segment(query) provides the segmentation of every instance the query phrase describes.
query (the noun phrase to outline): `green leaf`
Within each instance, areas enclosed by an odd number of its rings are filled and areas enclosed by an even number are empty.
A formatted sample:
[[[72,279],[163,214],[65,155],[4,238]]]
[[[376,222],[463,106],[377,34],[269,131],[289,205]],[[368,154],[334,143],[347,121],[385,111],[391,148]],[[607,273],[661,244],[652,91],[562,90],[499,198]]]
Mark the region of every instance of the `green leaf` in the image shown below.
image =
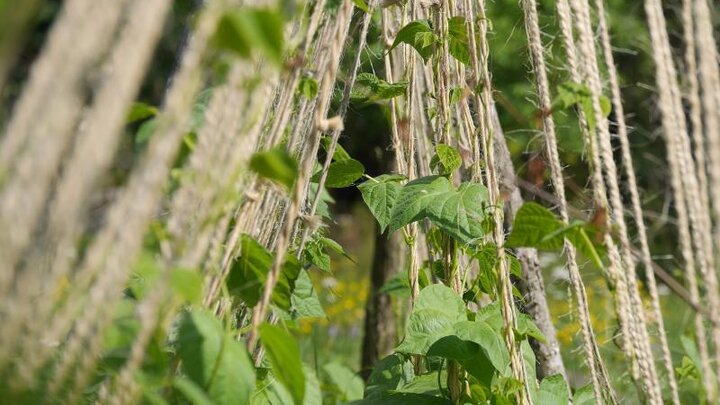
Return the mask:
[[[364,0],[353,0],[354,5],[358,8],[366,13],[369,13],[369,9],[367,4],[366,4]]]
[[[356,82],[351,95],[353,102],[370,102],[394,98],[405,94],[408,85],[408,81],[402,81],[395,83],[390,83],[373,75],[372,73],[365,72],[357,75]]]
[[[437,38],[433,32],[429,20],[417,20],[409,23],[398,31],[392,47],[389,49],[391,50],[398,46],[399,44],[404,43],[409,45],[416,49],[416,50],[426,62],[432,55],[434,51]]]
[[[542,250],[560,250],[563,246],[564,236],[562,232],[565,226],[554,214],[544,207],[535,203],[529,202],[524,204],[517,212],[511,233],[504,246],[513,248],[524,247],[533,247]]]
[[[191,380],[180,375],[175,377],[174,378],[172,384],[173,388],[180,393],[193,405],[213,405],[213,401],[207,395],[203,389]]]
[[[352,158],[342,146],[337,142],[335,148],[333,155],[333,160],[336,161],[351,160]],[[332,140],[330,136],[322,137],[322,144],[325,151],[328,151]]]
[[[448,48],[451,55],[460,62],[468,66],[470,65],[470,56],[468,36],[467,37],[466,21],[463,16],[456,16],[448,19],[448,32],[449,36],[448,41]]]
[[[397,392],[405,393],[420,394],[433,397],[442,396],[442,388],[438,382],[439,378],[442,382],[443,377],[447,378],[446,373],[438,377],[438,373],[432,372],[420,375],[418,375],[411,381],[400,388]]]
[[[562,375],[557,374],[551,376],[545,377],[541,382],[535,403],[539,405],[544,405],[565,404],[569,403],[569,398],[568,387]]]
[[[240,241],[240,255],[231,268],[226,283],[230,294],[238,297],[251,307],[257,304],[262,293],[267,276],[273,264],[274,256],[250,236],[243,234]],[[272,302],[280,308],[287,311],[291,305],[291,296],[295,286],[295,281],[299,275],[301,268],[299,263],[293,255],[288,254],[282,266],[279,278],[272,294]]]
[[[604,252],[603,246],[595,245],[587,234],[589,227],[584,221],[575,221],[571,224],[566,226],[551,212],[538,204],[530,202],[525,204],[517,211],[511,234],[507,240],[505,245],[512,248],[523,247],[532,247],[542,250],[549,250],[558,251],[562,249],[566,237],[577,249],[594,262],[596,266],[603,268],[601,257]]]
[[[385,174],[366,181],[358,186],[364,201],[379,224],[381,233],[385,231],[391,219],[391,212],[402,187],[399,182],[404,180],[406,176],[398,175],[389,175]]]
[[[350,186],[364,174],[365,168],[358,160],[351,159],[332,162],[329,167],[328,174],[326,179],[325,186],[329,188],[342,188]],[[318,182],[320,177],[320,173],[317,173],[312,179],[312,181]]]
[[[226,280],[226,284],[231,295],[237,295],[250,307],[255,306],[259,300],[267,274],[272,266],[273,256],[260,244],[248,235],[242,234],[240,241],[240,255],[233,264]]]
[[[476,320],[472,322],[468,321],[458,323],[453,326],[453,334],[461,340],[477,344],[482,350],[484,355],[496,370],[503,370],[509,363],[509,355],[500,333],[485,322]],[[473,362],[474,358],[469,358],[470,362]]]
[[[450,175],[462,166],[462,159],[460,153],[454,147],[443,144],[438,144],[436,147],[436,153],[431,160],[430,165],[433,170],[438,170],[440,175]]]
[[[330,195],[325,187],[323,187],[320,192],[320,198],[317,207],[316,214],[322,218],[327,219],[331,219],[330,210],[329,206],[335,202],[331,195]],[[308,194],[307,201],[313,201],[318,192],[319,185],[315,182],[310,182],[308,190]]]
[[[247,402],[255,386],[255,370],[244,346],[227,334],[218,320],[206,311],[200,310],[192,310],[184,313],[178,332],[178,353],[182,363],[182,369],[185,375],[198,386],[203,388],[208,397],[216,404],[231,404]]]
[[[140,102],[134,102],[131,106],[126,118],[126,124],[130,124],[139,121],[156,116],[160,112],[157,108],[148,104]]]
[[[244,58],[248,58],[256,51],[260,52],[271,61],[278,65],[282,62],[284,41],[283,36],[283,17],[279,11],[270,9],[250,7],[242,7],[227,11],[220,19],[214,37],[214,42],[219,48],[231,51]]]
[[[316,80],[311,77],[307,76],[303,76],[300,80],[299,85],[299,90],[302,95],[308,99],[312,99],[316,96],[318,92],[319,86]]]
[[[305,248],[304,255],[308,262],[322,270],[329,273],[331,272],[331,261],[330,257],[324,250],[322,243],[316,239],[312,239]]]
[[[311,280],[306,270],[301,270],[295,282],[295,286],[291,297],[292,313],[293,319],[320,317],[326,317],[325,313],[321,305],[315,289]]]
[[[174,269],[170,275],[170,282],[175,292],[186,301],[192,303],[197,303],[202,298],[203,278],[197,271],[188,269]]]
[[[255,153],[250,160],[250,169],[262,177],[275,181],[284,186],[288,189],[292,189],[298,172],[298,166],[297,162],[287,151],[283,144],[266,151]]]
[[[576,390],[573,396],[573,405],[595,405],[596,403],[594,396],[594,393],[592,384],[588,384]]]
[[[447,178],[439,176],[427,176],[412,181],[404,185],[401,189],[392,208],[389,224],[389,232],[393,232],[413,222],[417,221],[426,217],[426,209],[436,199],[452,191],[452,186]]]
[[[596,125],[596,121],[592,103],[592,95],[590,89],[585,85],[569,81],[560,84],[558,87],[558,93],[553,103],[553,108],[561,108],[566,109],[572,106],[577,105],[581,108],[588,122],[588,126],[592,131]],[[607,117],[610,113],[612,108],[610,100],[606,96],[601,95],[599,101],[603,117]]]
[[[476,240],[484,235],[483,222],[485,218],[485,208],[489,197],[487,189],[482,185],[475,183],[463,183],[457,191],[447,193],[432,201],[427,208],[427,217],[435,224],[448,233],[460,243],[468,244]]]
[[[411,288],[409,283],[408,276],[406,272],[402,271],[403,272],[398,272],[392,275],[378,291],[378,293],[382,294],[386,294],[399,297],[405,298],[410,296]]]
[[[535,324],[528,314],[520,313],[519,312],[517,320],[517,327],[516,332],[522,337],[531,337],[542,343],[546,342],[546,338],[542,332]]]
[[[467,319],[465,304],[461,298],[448,287],[440,284],[433,284],[420,291],[405,328],[405,338],[396,351],[411,354],[426,354],[428,350],[438,339],[452,334],[454,324]]]
[[[296,405],[302,404],[305,394],[305,376],[301,362],[299,346],[293,337],[281,328],[266,323],[261,325],[259,329],[261,340],[271,364],[273,373],[291,394]]]
[[[364,384],[362,378],[346,367],[338,363],[333,362],[325,365],[323,369],[329,379],[332,383],[339,394],[339,401],[348,401],[359,400],[363,398]]]
[[[365,397],[369,399],[382,394],[387,391],[393,391],[410,382],[414,377],[414,368],[409,359],[399,354],[391,354],[376,363],[367,381],[365,392]]]
[[[135,145],[141,145],[147,143],[154,133],[157,128],[158,124],[157,119],[153,118],[142,123],[138,129],[135,135]]]
[[[457,87],[455,87],[450,89],[450,97],[449,99],[451,104],[455,104],[461,100],[463,96],[463,88]]]

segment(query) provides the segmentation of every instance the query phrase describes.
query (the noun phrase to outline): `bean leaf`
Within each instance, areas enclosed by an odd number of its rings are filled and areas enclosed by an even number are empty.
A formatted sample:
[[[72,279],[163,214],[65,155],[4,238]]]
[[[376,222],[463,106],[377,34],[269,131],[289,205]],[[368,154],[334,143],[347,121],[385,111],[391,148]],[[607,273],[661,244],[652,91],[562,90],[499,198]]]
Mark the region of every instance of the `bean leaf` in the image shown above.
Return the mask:
[[[394,42],[390,49],[391,50],[398,46],[401,43],[405,43],[413,47],[420,54],[424,61],[427,61],[432,55],[434,51],[437,38],[432,29],[429,20],[417,20],[409,23],[402,28],[400,30],[397,34]]]
[[[380,228],[380,232],[384,232],[390,222],[392,209],[399,194],[402,187],[399,182],[406,178],[401,175],[389,175],[385,174],[371,179],[359,185],[358,187],[366,204],[378,222]]]

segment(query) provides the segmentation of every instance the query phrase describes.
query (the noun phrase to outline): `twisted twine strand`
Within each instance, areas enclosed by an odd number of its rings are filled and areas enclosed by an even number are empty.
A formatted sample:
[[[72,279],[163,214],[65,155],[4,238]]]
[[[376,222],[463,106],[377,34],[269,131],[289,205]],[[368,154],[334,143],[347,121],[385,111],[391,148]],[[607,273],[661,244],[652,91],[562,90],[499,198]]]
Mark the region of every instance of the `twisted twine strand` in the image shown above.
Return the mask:
[[[601,403],[605,397],[610,403],[616,403],[613,393],[599,355],[599,351],[591,324],[585,288],[580,275],[574,246],[566,239],[564,243],[564,250],[566,254],[570,279],[576,296],[580,321],[584,344],[583,348],[588,360],[593,386],[595,400]],[[540,35],[539,22],[537,11],[537,4],[535,0],[522,0],[529,49],[538,93],[539,105],[542,111],[551,111],[551,100],[543,47]],[[551,114],[545,114],[543,118],[543,132],[546,143],[546,151],[550,165],[551,179],[558,201],[558,209],[561,219],[565,224],[569,223],[568,210],[561,165],[559,157],[555,127]],[[558,5],[564,1],[560,0]]]
[[[637,227],[641,251],[641,259],[646,270],[646,276],[654,314],[656,320],[663,358],[673,403],[679,405],[679,398],[678,389],[664,325],[653,267],[642,210],[628,137],[628,131],[625,119],[617,71],[613,56],[605,9],[603,0],[596,0],[595,4],[597,9],[599,30],[601,35],[601,42],[610,84],[613,107],[615,114],[623,161],[627,178],[627,187],[630,193],[632,209]]]

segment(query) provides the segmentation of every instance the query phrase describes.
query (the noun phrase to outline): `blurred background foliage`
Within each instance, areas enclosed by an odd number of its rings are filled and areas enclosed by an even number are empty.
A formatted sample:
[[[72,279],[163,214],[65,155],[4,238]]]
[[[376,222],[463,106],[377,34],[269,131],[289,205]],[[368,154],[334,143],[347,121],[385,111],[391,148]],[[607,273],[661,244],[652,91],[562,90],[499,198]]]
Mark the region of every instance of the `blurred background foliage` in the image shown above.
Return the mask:
[[[655,97],[652,61],[642,4],[638,1],[608,0],[609,17],[626,110],[632,128],[631,141],[639,183],[642,193],[652,251],[658,264],[682,281],[675,259],[678,255],[664,147],[658,131],[659,125]],[[303,320],[297,331],[306,361],[319,366],[334,362],[359,371],[364,313],[375,239],[375,222],[354,188],[333,190],[336,203],[333,208],[335,222],[330,229],[330,236],[344,246],[353,261],[338,255],[333,256],[333,273],[312,272],[316,285],[323,286],[319,293],[328,318]],[[490,64],[498,111],[518,176],[541,189],[549,190],[546,170],[539,156],[543,143],[539,133],[541,115],[534,103],[535,95],[528,61],[522,14],[517,0],[489,0],[487,4],[491,30],[489,37],[491,54]],[[8,56],[7,43],[15,41],[22,44],[0,98],[0,123],[6,120],[25,80],[31,63],[40,50],[48,31],[62,4],[61,0],[1,0],[0,8],[0,57]],[[341,143],[352,156],[364,164],[369,175],[375,176],[384,172],[389,153],[389,116],[387,103],[351,105]],[[559,257],[549,254],[542,257],[548,297],[572,386],[578,387],[586,383],[578,326],[569,298],[569,286]],[[147,105],[159,105],[188,35],[194,12],[201,0],[176,0],[139,97]],[[599,271],[587,263],[584,270],[594,326],[612,377],[621,395],[634,395],[621,351],[613,338],[618,328],[609,291]],[[590,217],[592,206],[585,150],[575,114],[571,111],[555,111],[570,204]],[[555,14],[554,1],[541,0],[540,10],[543,39],[550,51],[548,59],[553,87],[568,80]],[[668,289],[660,287],[674,362],[679,366],[683,353],[680,337],[689,329],[692,314],[688,306]],[[122,184],[135,158],[142,152],[142,121],[128,126],[125,139],[116,160],[115,175],[104,182],[108,191]],[[384,45],[381,40],[379,12],[375,14],[366,49],[358,51],[356,42],[347,48],[348,57],[362,51],[363,71],[382,73]],[[672,41],[680,48],[681,31],[677,25],[679,2],[666,2]],[[401,317],[406,308],[407,290],[401,286],[392,290],[394,311]],[[30,29],[13,31],[12,22],[18,19],[31,20]],[[534,193],[524,190],[524,198],[549,204]],[[343,59],[341,80],[352,58]],[[353,32],[359,31],[357,13]]]

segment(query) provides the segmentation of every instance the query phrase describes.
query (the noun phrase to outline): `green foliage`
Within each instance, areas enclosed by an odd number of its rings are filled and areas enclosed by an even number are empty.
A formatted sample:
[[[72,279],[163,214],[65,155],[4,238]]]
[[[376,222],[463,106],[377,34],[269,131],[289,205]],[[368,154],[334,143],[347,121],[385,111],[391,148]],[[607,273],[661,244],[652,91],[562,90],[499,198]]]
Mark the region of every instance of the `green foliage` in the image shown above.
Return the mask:
[[[426,62],[431,57],[434,52],[436,43],[438,39],[433,31],[429,20],[417,20],[409,23],[399,30],[393,43],[390,49],[390,51],[402,43],[408,44],[414,48]]]
[[[589,225],[581,221],[576,221],[567,226],[550,211],[537,203],[527,202],[517,211],[511,234],[504,245],[511,248],[522,247],[532,247],[542,250],[560,251],[566,237],[572,244],[588,258],[592,259],[596,266],[603,268],[602,260],[600,256],[602,252],[601,246],[594,245],[588,234],[594,231]]]
[[[451,175],[462,166],[462,158],[459,152],[454,147],[443,144],[439,144],[435,146],[436,152],[432,158],[430,163],[430,167],[441,175],[447,176]]]
[[[229,293],[251,307],[258,303],[268,274],[273,264],[274,256],[256,241],[248,235],[242,235],[240,239],[240,255],[233,264],[227,278],[226,283]],[[309,278],[303,276],[303,271],[300,264],[292,254],[288,254],[282,266],[280,274],[271,297],[271,302],[282,310],[289,311],[297,318],[316,316],[323,316],[316,293]],[[298,307],[293,306],[294,302]]]
[[[312,282],[306,270],[301,270],[298,277],[295,282],[295,287],[291,299],[292,315],[294,319],[321,317],[325,317],[325,313],[322,307]]]
[[[569,403],[569,394],[567,384],[562,375],[552,375],[544,378],[541,383],[540,386],[535,403],[539,405],[545,405],[564,404]]]
[[[329,188],[342,188],[350,186],[357,180],[363,176],[365,169],[363,165],[359,161],[352,159],[345,159],[341,160],[337,160],[331,163],[328,169],[328,173],[325,182],[325,186]],[[318,182],[320,178],[320,171],[312,177],[312,181]]]
[[[277,10],[252,7],[241,7],[226,12],[220,19],[214,37],[214,44],[221,49],[231,51],[244,58],[248,58],[257,52],[278,66],[282,61],[284,56],[283,19],[282,14]]]
[[[380,227],[380,232],[384,232],[391,220],[391,211],[400,192],[401,186],[400,181],[405,180],[405,176],[399,175],[389,175],[385,174],[375,178],[371,178],[358,186],[364,201],[377,221]]]
[[[187,302],[195,304],[199,302],[202,297],[203,278],[200,273],[194,270],[186,269],[174,269],[170,274],[170,284],[180,297]]]
[[[365,72],[357,75],[356,82],[351,94],[351,100],[356,103],[373,102],[381,100],[391,99],[405,94],[408,85],[408,81],[402,81],[395,83],[391,83],[379,78],[371,73]]]
[[[336,363],[330,363],[323,366],[323,370],[333,385],[334,390],[337,391],[339,401],[351,401],[363,399],[364,385],[363,380],[355,373],[343,365]]]
[[[300,80],[299,85],[299,93],[308,99],[312,99],[315,98],[318,92],[319,86],[316,80],[311,77],[307,76],[303,76]]]
[[[433,284],[423,289],[415,300],[415,304],[406,325],[404,341],[398,346],[397,351],[412,354],[426,354],[431,345],[441,337],[451,334],[453,325],[458,322],[467,320],[465,304],[450,288],[439,284]]]
[[[306,378],[300,357],[300,351],[297,343],[293,337],[281,328],[268,324],[262,324],[259,329],[262,342],[272,366],[273,373],[290,393],[295,404],[303,404],[306,390],[305,384]]]
[[[388,230],[392,232],[410,223],[427,218],[462,244],[468,244],[484,235],[483,223],[488,196],[486,188],[480,184],[470,183],[463,183],[457,190],[453,188],[449,180],[442,176],[427,176],[410,182],[403,186],[392,209]]]
[[[468,66],[470,65],[470,58],[469,43],[467,34],[466,21],[463,16],[453,16],[448,21],[448,32],[449,36],[448,41],[448,48],[451,55],[460,62]]]
[[[129,124],[144,120],[155,116],[160,112],[157,108],[148,104],[140,102],[136,102],[131,105],[126,118],[126,123]]]
[[[359,9],[365,12],[365,13],[369,13],[369,9],[367,4],[366,4],[364,0],[353,0],[354,5]]]
[[[182,371],[196,387],[201,389],[214,404],[231,404],[247,402],[255,386],[255,371],[246,350],[243,345],[226,332],[218,320],[210,314],[202,310],[192,310],[184,313],[178,332],[178,345],[177,350],[182,363]],[[179,389],[185,394],[200,398],[196,388],[181,382]]]
[[[297,162],[287,151],[283,144],[266,151],[255,153],[250,160],[250,169],[262,177],[276,182],[284,186],[288,189],[292,189],[298,172],[298,166]]]
[[[565,109],[577,105],[582,109],[586,118],[590,129],[594,129],[596,125],[596,120],[593,108],[593,103],[591,91],[586,85],[569,81],[560,84],[558,87],[558,93],[553,103],[553,108],[561,108]],[[599,101],[603,117],[607,117],[610,113],[612,108],[610,100],[605,96],[601,95]]]

